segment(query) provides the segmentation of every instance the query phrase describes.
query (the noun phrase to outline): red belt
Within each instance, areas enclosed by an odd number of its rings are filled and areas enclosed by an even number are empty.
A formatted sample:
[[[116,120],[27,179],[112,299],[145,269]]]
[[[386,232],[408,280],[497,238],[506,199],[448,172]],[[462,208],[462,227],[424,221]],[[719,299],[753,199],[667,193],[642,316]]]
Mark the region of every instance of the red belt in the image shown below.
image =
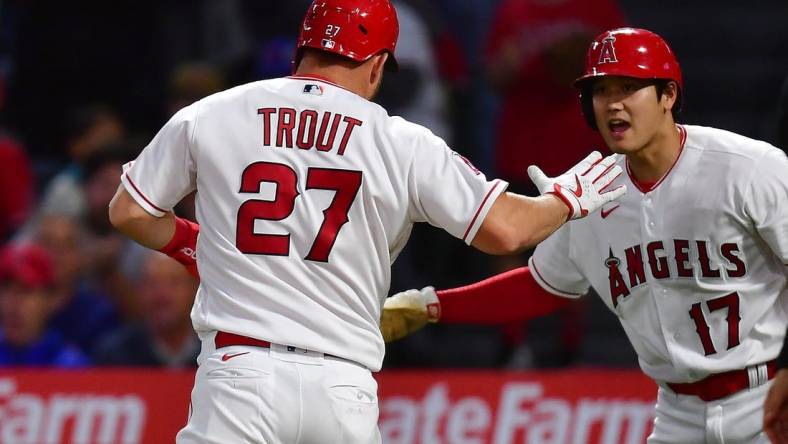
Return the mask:
[[[225,332],[220,331],[216,333],[215,342],[215,346],[217,349],[229,346],[238,345],[254,346],[259,347],[270,348],[271,344],[270,342]]]
[[[714,401],[728,396],[747,388],[753,388],[763,384],[768,380],[773,378],[776,372],[776,361],[773,360],[766,363],[745,368],[711,375],[699,381],[691,383],[667,383],[667,385],[674,393],[685,395],[693,395],[698,397],[704,401]],[[757,368],[765,364],[766,375],[758,374]]]
[[[214,340],[216,349],[225,347],[238,345],[262,347],[267,348],[271,348],[271,343],[268,341],[252,338],[227,332],[219,331],[216,335]],[[293,351],[297,348],[292,346],[287,346],[289,351]],[[328,354],[324,354],[324,356],[343,359],[333,355]]]

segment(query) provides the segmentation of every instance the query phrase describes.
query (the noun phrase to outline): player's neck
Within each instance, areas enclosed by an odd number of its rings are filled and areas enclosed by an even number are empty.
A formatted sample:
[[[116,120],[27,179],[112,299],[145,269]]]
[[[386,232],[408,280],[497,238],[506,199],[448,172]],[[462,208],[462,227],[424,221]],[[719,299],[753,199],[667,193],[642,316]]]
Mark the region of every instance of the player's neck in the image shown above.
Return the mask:
[[[638,181],[646,183],[652,183],[659,180],[671,169],[680,153],[682,146],[680,129],[676,124],[671,122],[669,129],[657,133],[653,139],[645,146],[641,149],[627,155],[630,171]]]

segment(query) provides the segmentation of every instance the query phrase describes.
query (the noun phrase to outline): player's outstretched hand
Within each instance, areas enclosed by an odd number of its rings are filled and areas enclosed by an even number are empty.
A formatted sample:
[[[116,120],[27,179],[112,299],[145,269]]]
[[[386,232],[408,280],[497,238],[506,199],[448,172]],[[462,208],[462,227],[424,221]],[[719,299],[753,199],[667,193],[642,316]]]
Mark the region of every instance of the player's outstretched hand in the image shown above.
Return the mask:
[[[537,187],[541,194],[552,193],[562,200],[569,208],[568,220],[584,217],[596,210],[606,203],[617,199],[624,195],[627,188],[623,185],[607,191],[603,191],[622,173],[622,168],[615,164],[616,156],[603,157],[601,153],[594,151],[582,161],[563,174],[553,178],[547,177],[538,166],[531,165],[527,170],[530,178]]]
[[[440,303],[433,287],[429,286],[419,290],[413,289],[401,292],[387,298],[382,309],[380,328],[385,342],[390,342],[401,338],[420,329],[429,322],[437,322],[440,317]]]
[[[764,407],[764,430],[770,440],[773,444],[788,444],[788,369],[784,369],[777,372],[772,384],[767,395]]]

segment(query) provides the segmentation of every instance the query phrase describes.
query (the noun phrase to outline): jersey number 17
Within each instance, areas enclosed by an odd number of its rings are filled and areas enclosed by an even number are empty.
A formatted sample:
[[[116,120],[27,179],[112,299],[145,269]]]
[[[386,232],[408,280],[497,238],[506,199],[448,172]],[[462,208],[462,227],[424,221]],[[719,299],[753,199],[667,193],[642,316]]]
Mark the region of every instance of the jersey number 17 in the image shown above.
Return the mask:
[[[728,326],[727,350],[739,345],[739,323],[740,319],[739,300],[739,294],[735,292],[725,296],[709,300],[705,302],[710,313],[719,310],[727,308],[727,315],[726,319]],[[717,353],[711,338],[710,328],[704,316],[701,303],[699,302],[692,305],[689,313],[694,322],[706,356]]]

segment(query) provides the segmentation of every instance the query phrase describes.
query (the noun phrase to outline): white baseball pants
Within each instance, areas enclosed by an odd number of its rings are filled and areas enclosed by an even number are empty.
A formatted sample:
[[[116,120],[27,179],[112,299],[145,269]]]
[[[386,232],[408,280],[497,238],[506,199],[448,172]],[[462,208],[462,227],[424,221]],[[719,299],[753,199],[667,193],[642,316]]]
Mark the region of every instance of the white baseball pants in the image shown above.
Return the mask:
[[[767,391],[771,385],[771,381],[754,388],[742,390],[730,396],[714,401],[706,402],[695,396],[676,394],[669,390],[660,387],[656,407],[656,417],[653,431],[647,440],[648,444],[769,444],[768,438],[762,431],[763,407]]]
[[[274,344],[270,348],[236,345],[215,349],[212,334],[203,340],[203,347],[192,393],[189,422],[177,435],[176,444],[280,444],[377,444],[382,441],[377,427],[378,413],[377,384],[368,369],[356,363],[306,350]]]

